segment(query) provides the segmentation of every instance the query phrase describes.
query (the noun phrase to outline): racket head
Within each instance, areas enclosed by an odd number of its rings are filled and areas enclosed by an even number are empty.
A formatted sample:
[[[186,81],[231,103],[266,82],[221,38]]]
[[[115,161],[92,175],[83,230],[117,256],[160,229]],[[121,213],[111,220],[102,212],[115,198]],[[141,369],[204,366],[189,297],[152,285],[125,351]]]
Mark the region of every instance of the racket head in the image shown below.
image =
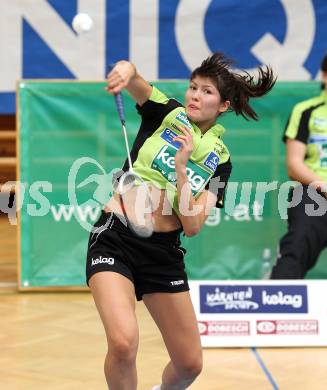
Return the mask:
[[[121,207],[128,226],[139,237],[147,238],[151,236],[154,230],[153,205],[151,198],[151,193],[147,185],[140,176],[139,176],[132,171],[126,171],[119,179],[117,190],[120,200]]]

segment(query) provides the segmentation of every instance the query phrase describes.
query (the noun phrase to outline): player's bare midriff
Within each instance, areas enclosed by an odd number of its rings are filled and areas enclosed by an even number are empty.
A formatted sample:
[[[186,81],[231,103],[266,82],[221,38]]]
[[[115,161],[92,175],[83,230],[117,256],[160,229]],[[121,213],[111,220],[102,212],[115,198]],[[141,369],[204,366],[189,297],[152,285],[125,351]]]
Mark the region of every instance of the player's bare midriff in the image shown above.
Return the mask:
[[[153,185],[148,185],[150,189],[151,193],[151,197],[154,207],[154,211],[153,215],[154,219],[154,231],[159,232],[167,232],[175,230],[181,228],[181,224],[179,219],[174,211],[171,206],[167,196],[166,190],[159,189]],[[113,212],[117,214],[123,215],[118,194],[114,193],[113,197],[109,201],[104,208],[105,212]]]

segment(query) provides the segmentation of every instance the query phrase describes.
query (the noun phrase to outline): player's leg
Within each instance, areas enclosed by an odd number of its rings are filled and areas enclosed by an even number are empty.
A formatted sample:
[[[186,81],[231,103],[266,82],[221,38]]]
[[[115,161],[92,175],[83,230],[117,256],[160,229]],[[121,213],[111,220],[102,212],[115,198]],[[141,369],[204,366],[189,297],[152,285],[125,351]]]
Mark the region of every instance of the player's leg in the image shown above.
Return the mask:
[[[162,335],[169,354],[171,359],[165,368],[162,377],[162,390],[179,390],[186,389],[196,378],[200,373],[202,369],[202,351],[197,322],[193,306],[191,301],[189,291],[176,293],[155,293],[143,295],[143,300],[146,306],[157,325]]]
[[[132,390],[137,388],[136,357],[139,337],[138,328],[135,312],[135,298],[134,285],[128,278],[115,272],[100,272],[93,275],[89,281],[89,285],[97,308],[106,332],[108,348],[104,366],[106,378],[110,390]]]

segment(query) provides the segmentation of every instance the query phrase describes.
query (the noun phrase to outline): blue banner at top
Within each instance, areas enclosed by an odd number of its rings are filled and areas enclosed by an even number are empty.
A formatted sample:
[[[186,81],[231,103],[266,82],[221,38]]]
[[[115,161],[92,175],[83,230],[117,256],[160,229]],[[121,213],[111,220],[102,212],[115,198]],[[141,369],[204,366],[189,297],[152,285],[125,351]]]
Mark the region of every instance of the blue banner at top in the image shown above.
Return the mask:
[[[30,2],[2,0],[0,4],[1,53],[0,70],[0,113],[15,113],[15,90],[17,81],[21,79],[62,79],[99,80],[105,79],[108,66],[120,59],[128,59],[135,63],[140,73],[148,80],[188,78],[191,70],[214,51],[222,51],[235,60],[235,66],[249,71],[262,64],[270,64],[279,76],[279,80],[306,80],[319,78],[319,68],[320,62],[327,49],[327,2],[323,0],[251,0],[251,2],[223,0],[119,0],[34,0],[32,7]],[[88,13],[94,22],[93,28],[87,33],[76,34],[70,25],[74,15],[81,12]]]

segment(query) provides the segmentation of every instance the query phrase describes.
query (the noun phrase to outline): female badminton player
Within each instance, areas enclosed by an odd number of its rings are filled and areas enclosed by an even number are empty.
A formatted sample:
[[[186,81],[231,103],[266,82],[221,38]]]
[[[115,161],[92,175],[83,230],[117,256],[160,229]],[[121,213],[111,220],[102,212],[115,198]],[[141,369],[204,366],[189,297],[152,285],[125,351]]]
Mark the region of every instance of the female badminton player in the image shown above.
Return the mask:
[[[133,170],[149,187],[152,198],[153,233],[147,237],[138,236],[124,221],[124,212],[119,194],[115,194],[106,206],[90,237],[87,259],[87,280],[106,332],[108,347],[104,368],[109,390],[134,390],[137,386],[136,357],[138,346],[138,326],[135,314],[135,297],[143,301],[160,330],[169,354],[170,360],[163,371],[160,385],[156,385],[153,389],[170,390],[186,389],[200,373],[202,368],[202,354],[197,322],[189,293],[188,281],[184,265],[185,249],[180,246],[180,232],[189,237],[199,233],[212,207],[223,207],[224,190],[232,169],[229,152],[222,140],[224,129],[217,121],[224,112],[231,111],[248,119],[257,120],[257,115],[249,103],[249,99],[265,95],[274,86],[275,78],[270,68],[258,68],[257,79],[246,73],[236,73],[231,70],[231,61],[222,54],[216,52],[192,72],[185,96],[185,105],[169,97],[143,79],[132,63],[120,60],[108,74],[108,92],[116,96],[125,87],[137,104],[137,110],[141,118],[141,125],[131,150],[130,158],[126,160],[123,171],[129,170],[129,159]]]

